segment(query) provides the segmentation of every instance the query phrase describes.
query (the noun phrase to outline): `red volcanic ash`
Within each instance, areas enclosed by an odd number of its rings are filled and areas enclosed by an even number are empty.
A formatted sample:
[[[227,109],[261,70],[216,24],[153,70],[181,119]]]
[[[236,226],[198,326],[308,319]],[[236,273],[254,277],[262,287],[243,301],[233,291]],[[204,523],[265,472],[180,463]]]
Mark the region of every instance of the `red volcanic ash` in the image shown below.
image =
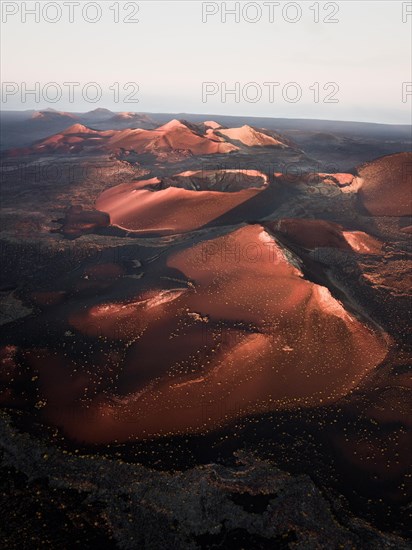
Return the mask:
[[[221,125],[218,123],[214,121],[206,121],[202,124],[204,124],[204,126],[210,129],[216,129],[221,128]]]
[[[98,352],[93,358],[94,364],[83,367],[59,352],[52,355],[37,350],[27,354],[28,363],[38,370],[45,420],[60,426],[71,438],[93,443],[120,441],[165,435],[204,432],[221,426],[239,417],[276,410],[315,406],[333,402],[350,392],[368,372],[375,368],[386,356],[388,340],[378,329],[367,326],[346,310],[327,288],[305,280],[295,260],[259,224],[241,228],[226,235],[170,253],[160,280],[166,280],[171,273],[180,286],[137,291],[133,298],[108,301],[93,305],[79,303],[68,318],[73,331],[88,336],[122,342],[122,354]]]
[[[359,194],[362,204],[372,216],[404,216],[412,214],[412,153],[401,153],[382,157],[360,167],[358,171],[362,180],[362,184]]]
[[[236,142],[239,142],[249,147],[271,147],[284,148],[288,146],[287,144],[280,140],[280,136],[277,136],[278,140],[270,135],[260,131],[258,131],[247,125],[241,126],[243,127],[225,129],[217,128],[219,134],[224,136]]]
[[[345,231],[341,225],[331,222],[323,220],[303,219],[282,219],[276,222],[266,222],[265,225],[270,229],[280,234],[285,236],[288,240],[305,248],[312,249],[320,247],[329,247],[352,251],[363,254],[378,254],[382,248],[382,244],[376,239],[364,232],[360,231]]]
[[[90,152],[96,154],[118,153],[124,151],[132,151],[138,154],[150,154],[168,161],[168,154],[174,159],[173,153],[187,155],[205,155],[230,153],[239,149],[236,145],[227,142],[217,135],[203,135],[196,126],[176,120],[172,120],[168,123],[155,129],[129,128],[121,130],[110,130],[102,131],[91,129],[79,123],[74,124],[65,130],[40,141],[36,143],[31,147],[22,149],[14,149],[7,152],[10,157],[20,154],[46,154],[56,153],[61,154]],[[143,119],[143,124],[147,126],[148,122]]]
[[[300,219],[283,219],[276,222],[270,222],[267,224],[269,228],[280,233],[286,237],[291,241],[303,247],[311,249],[318,247],[332,247],[347,250],[352,250],[343,235],[342,226],[334,223],[322,220]]]
[[[223,215],[226,223],[239,223],[243,221],[245,213],[235,209],[253,198],[257,199],[267,187],[267,179],[265,175],[253,170],[247,171],[226,170],[228,171],[185,172],[174,177],[161,180],[154,178],[129,184],[121,184],[102,193],[96,202],[96,208],[109,214],[112,223],[128,230],[154,232],[163,235],[185,232],[197,229],[209,224]],[[262,200],[256,202],[254,207],[247,213],[251,216],[256,216],[260,208],[267,205],[263,195]],[[211,187],[217,190],[197,190],[202,186],[207,189]]]
[[[138,153],[165,153],[178,150],[187,151],[194,155],[206,155],[218,153],[228,153],[239,149],[231,144],[209,139],[197,133],[182,122],[177,120],[173,120],[168,123],[154,130],[125,130],[120,132],[116,132],[108,141],[106,147],[112,150],[118,148],[135,151]]]

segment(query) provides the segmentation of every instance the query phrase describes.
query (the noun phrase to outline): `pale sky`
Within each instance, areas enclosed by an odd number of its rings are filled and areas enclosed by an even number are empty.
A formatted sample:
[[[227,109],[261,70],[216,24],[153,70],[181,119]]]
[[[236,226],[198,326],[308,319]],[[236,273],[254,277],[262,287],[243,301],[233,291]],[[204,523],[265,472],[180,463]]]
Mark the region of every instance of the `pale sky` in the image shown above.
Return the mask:
[[[396,123],[411,123],[412,93],[402,100],[402,89],[412,92],[412,87],[401,83],[412,81],[411,57],[412,3],[399,1],[365,1],[315,2],[311,0],[273,3],[271,8],[263,2],[239,2],[240,22],[228,13],[226,22],[222,21],[224,7],[234,9],[236,2],[171,1],[117,2],[110,0],[100,2],[101,19],[95,23],[86,22],[82,16],[82,6],[93,2],[78,0],[81,6],[73,7],[75,22],[69,22],[70,9],[64,2],[40,2],[40,11],[49,3],[45,17],[40,12],[40,23],[30,16],[22,23],[23,7],[32,8],[36,2],[7,2],[2,0],[1,77],[3,84],[2,109],[43,109],[48,107],[67,111],[85,111],[101,107],[122,111],[206,113],[210,114],[328,119]],[[88,82],[96,82],[103,94],[96,103],[85,100],[79,91]],[[22,103],[23,84],[32,90],[38,81],[40,100],[29,94]],[[65,82],[79,82],[73,104]],[[56,82],[62,94],[58,103],[52,102],[56,88],[47,86],[49,82]],[[222,101],[224,86],[231,90],[238,86],[240,97],[229,95]],[[56,3],[62,7],[61,21],[54,23],[47,22],[57,16]],[[97,9],[90,5],[86,15],[91,19],[97,17]],[[139,99],[138,103],[125,103],[126,92]],[[203,82],[209,82],[210,96],[202,95]],[[301,94],[300,101],[289,102],[282,96],[282,90],[292,99]],[[128,14],[139,23],[125,23],[122,19]],[[202,11],[218,12],[208,16],[206,22],[202,22]],[[339,99],[334,103],[325,103],[322,99],[334,92],[330,99]],[[319,8],[319,23],[314,22],[316,4]],[[117,5],[120,22],[115,22],[116,10],[109,7]],[[118,103],[114,99],[117,81],[119,85]],[[328,15],[338,23],[322,22]],[[133,85],[124,90],[125,83],[137,83],[139,90]],[[282,11],[289,20],[300,19],[293,23],[285,20]],[[89,88],[90,99],[96,88]],[[318,89],[319,101],[314,101]],[[270,87],[267,82],[279,83]]]

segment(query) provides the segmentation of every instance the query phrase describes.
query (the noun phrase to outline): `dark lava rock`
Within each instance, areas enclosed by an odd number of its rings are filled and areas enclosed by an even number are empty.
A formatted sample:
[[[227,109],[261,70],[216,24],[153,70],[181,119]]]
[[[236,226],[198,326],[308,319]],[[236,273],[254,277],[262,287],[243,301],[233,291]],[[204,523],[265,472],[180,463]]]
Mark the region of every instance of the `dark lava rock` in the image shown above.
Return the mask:
[[[55,221],[63,226],[57,231],[69,238],[77,238],[84,234],[96,232],[95,231],[100,228],[104,228],[110,226],[110,217],[108,213],[95,210],[85,210],[80,206],[71,206],[66,213],[65,217]]]
[[[169,549],[313,549],[405,549],[412,548],[404,539],[380,532],[362,520],[353,517],[341,504],[322,492],[307,475],[293,476],[280,470],[272,463],[241,452],[236,453],[236,463],[232,466],[209,464],[181,472],[158,472],[139,465],[92,455],[82,455],[47,446],[34,437],[16,431],[6,413],[0,415],[1,490],[0,509],[0,534],[3,549],[56,548],[107,548],[164,550]]]

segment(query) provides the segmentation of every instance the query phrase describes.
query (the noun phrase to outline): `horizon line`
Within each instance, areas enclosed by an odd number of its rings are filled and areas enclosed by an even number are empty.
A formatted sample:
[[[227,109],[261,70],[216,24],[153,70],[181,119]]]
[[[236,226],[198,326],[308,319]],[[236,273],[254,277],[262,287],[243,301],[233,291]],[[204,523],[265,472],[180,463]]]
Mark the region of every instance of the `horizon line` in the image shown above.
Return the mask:
[[[133,111],[129,110],[119,111],[114,111],[108,108],[100,107],[86,111],[73,111],[61,110],[47,107],[38,109],[33,108],[23,109],[4,109],[0,108],[0,115],[4,113],[45,112],[53,112],[73,114],[86,114],[101,110],[116,114],[125,112],[138,114],[153,115],[168,115],[173,116],[178,115],[183,116],[187,115],[192,116],[198,116],[213,117],[217,118],[221,117],[266,119],[277,120],[306,121],[332,122],[376,125],[397,126],[412,126],[412,119],[410,123],[396,122],[384,122],[353,120],[332,119],[293,117],[262,115],[219,114],[207,113],[183,112],[151,111]]]

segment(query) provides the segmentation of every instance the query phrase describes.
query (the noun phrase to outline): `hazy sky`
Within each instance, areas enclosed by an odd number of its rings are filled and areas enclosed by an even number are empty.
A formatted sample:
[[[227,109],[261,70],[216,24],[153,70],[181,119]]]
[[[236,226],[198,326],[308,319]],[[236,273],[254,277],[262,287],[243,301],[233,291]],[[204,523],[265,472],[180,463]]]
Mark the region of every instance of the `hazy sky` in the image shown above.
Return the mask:
[[[56,108],[61,110],[82,111],[103,107],[119,111],[182,112],[284,117],[298,117],[400,123],[411,123],[412,94],[402,99],[402,82],[412,82],[411,54],[412,4],[408,2],[370,0],[366,1],[316,2],[312,1],[271,3],[255,2],[236,2],[167,1],[125,2],[106,1],[97,3],[101,6],[100,20],[94,23],[87,22],[82,15],[83,4],[89,4],[85,15],[90,19],[99,18],[97,8],[85,0],[73,7],[74,23],[69,22],[70,9],[61,0],[61,20],[55,23],[47,22],[57,17],[56,2],[39,2],[40,22],[31,15],[22,23],[23,8],[33,8],[35,2],[2,2],[1,75],[4,93],[6,84],[9,95],[2,94],[2,109]],[[39,102],[34,95],[26,95],[26,102],[21,102],[25,82],[28,89],[33,89],[37,81],[40,92]],[[227,13],[227,22],[222,21],[225,7],[240,10],[240,22]],[[69,88],[64,82],[77,82],[74,104],[70,102]],[[229,89],[239,88],[240,96],[222,94],[225,86]],[[96,82],[99,87],[87,86],[88,100],[79,91],[89,82]],[[202,95],[203,82],[208,82],[209,96]],[[402,21],[402,11],[411,11],[406,23]],[[140,101],[126,104],[127,94]],[[128,14],[131,19],[139,19],[138,23],[122,21]],[[337,23],[322,22],[325,17],[337,19]],[[58,102],[52,102],[59,89],[62,96]],[[103,94],[97,102],[91,102],[99,91]],[[206,9],[212,13],[204,23]],[[328,97],[339,102],[323,102]],[[119,96],[115,103],[117,83]],[[59,86],[46,86],[51,81]]]

